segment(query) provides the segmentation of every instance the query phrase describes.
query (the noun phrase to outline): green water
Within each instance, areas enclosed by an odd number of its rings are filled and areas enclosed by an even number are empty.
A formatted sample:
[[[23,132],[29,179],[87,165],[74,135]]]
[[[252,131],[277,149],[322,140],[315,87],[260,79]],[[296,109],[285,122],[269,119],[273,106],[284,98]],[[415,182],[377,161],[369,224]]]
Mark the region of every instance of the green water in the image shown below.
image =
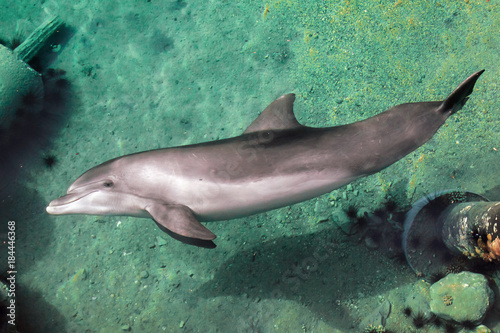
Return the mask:
[[[393,305],[385,327],[392,332],[415,332],[412,321],[401,313],[417,277],[386,242],[375,249],[366,246],[366,230],[348,236],[336,227],[336,221],[350,205],[373,213],[391,198],[402,211],[424,195],[440,189],[459,188],[500,200],[500,8],[496,0],[417,1],[213,1],[48,1],[0,0],[0,37],[11,38],[17,30],[29,33],[50,15],[59,15],[73,31],[49,66],[64,70],[71,85],[71,104],[63,120],[51,134],[45,147],[34,155],[9,183],[0,203],[0,222],[17,221],[17,318],[20,332],[357,332],[359,323],[386,299]],[[453,115],[430,141],[389,168],[310,201],[247,218],[211,223],[207,226],[217,235],[215,250],[199,249],[177,242],[160,231],[151,220],[128,217],[50,216],[44,210],[49,201],[64,194],[71,183],[84,171],[111,158],[140,151],[214,140],[240,135],[267,105],[283,93],[296,93],[295,112],[300,123],[320,128],[363,120],[400,103],[441,100],[473,72],[486,68],[464,109]],[[40,161],[43,154],[53,154],[58,162],[49,169]],[[500,330],[500,324],[494,312],[485,322],[492,330]],[[427,326],[419,331],[444,332],[444,327]],[[498,271],[492,275],[500,283]]]

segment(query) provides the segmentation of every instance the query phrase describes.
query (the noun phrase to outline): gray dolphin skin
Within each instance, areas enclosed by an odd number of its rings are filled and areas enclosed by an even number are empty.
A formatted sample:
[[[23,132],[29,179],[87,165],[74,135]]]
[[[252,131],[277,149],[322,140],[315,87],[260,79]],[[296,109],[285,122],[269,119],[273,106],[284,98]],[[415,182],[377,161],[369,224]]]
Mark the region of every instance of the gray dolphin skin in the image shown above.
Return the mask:
[[[401,104],[368,119],[346,125],[324,128],[311,128],[299,124],[293,113],[294,94],[283,95],[270,104],[241,136],[204,143],[141,152],[112,159],[85,172],[67,189],[67,194],[50,202],[46,212],[54,215],[75,214],[108,215],[122,215],[153,219],[161,229],[174,238],[188,244],[209,248],[216,247],[212,240],[217,237],[199,221],[216,221],[244,217],[304,201],[334,190],[357,179],[377,172],[399,160],[422,145],[432,137],[449,116],[463,107],[472,91],[477,80],[484,70],[472,74],[443,101]]]

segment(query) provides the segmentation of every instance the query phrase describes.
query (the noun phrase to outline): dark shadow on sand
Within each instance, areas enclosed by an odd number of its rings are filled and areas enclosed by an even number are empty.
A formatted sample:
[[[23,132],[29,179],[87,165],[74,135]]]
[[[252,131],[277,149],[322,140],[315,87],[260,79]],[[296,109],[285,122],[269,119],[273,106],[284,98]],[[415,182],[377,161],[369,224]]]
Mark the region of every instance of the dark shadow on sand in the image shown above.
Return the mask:
[[[376,252],[370,251],[363,245],[346,239],[339,230],[334,228],[320,232],[301,236],[285,237],[257,245],[253,249],[241,252],[230,258],[218,268],[213,279],[199,289],[194,297],[214,297],[224,295],[240,296],[245,294],[254,299],[283,299],[296,301],[308,308],[334,327],[347,329],[351,328],[355,320],[349,316],[349,312],[344,301],[351,298],[358,299],[361,292],[365,297],[381,294],[397,286],[399,282],[394,273],[394,265],[401,265],[404,271],[404,265],[395,259],[390,260]]]

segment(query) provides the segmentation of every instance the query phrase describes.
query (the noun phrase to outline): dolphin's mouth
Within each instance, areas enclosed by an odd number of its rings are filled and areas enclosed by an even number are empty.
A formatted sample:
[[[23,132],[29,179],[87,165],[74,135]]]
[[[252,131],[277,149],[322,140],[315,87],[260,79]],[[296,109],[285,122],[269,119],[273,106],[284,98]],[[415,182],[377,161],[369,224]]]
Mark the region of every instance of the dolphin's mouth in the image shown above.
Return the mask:
[[[62,207],[77,201],[95,192],[97,192],[97,190],[92,190],[94,191],[75,193],[70,193],[60,197],[51,201],[46,209],[48,213],[53,214],[57,214],[58,212],[58,208]]]

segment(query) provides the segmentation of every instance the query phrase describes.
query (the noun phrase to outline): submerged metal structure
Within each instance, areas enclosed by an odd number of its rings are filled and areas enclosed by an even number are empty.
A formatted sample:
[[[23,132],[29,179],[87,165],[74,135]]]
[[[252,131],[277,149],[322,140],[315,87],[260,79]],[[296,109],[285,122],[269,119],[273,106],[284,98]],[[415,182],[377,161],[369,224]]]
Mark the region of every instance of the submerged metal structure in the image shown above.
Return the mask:
[[[407,261],[417,275],[429,275],[439,273],[451,272],[457,269],[466,269],[480,261],[487,262],[500,261],[500,202],[491,202],[482,196],[471,192],[452,190],[447,190],[434,193],[419,200],[407,214],[404,226],[403,241],[403,247]]]

